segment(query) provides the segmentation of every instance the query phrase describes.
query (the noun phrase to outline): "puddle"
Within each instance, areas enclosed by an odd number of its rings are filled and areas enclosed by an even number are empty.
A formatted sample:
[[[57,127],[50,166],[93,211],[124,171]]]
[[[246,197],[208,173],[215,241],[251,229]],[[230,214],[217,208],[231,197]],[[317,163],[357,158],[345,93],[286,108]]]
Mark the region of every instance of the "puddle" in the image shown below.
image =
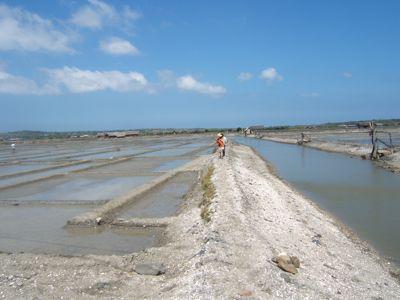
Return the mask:
[[[214,153],[215,149],[215,147],[212,147],[205,149],[197,153],[196,155],[209,155]]]
[[[158,151],[153,152],[141,155],[139,156],[144,157],[155,156],[159,157],[174,156],[179,156],[194,152],[194,151],[203,147],[207,146],[207,143],[201,142],[197,142],[199,143],[192,143],[169,149],[162,149]]]
[[[49,165],[45,165],[37,163],[38,164],[14,164],[4,165],[0,165],[0,176],[9,175],[17,173],[27,171],[38,170],[51,166]]]
[[[180,159],[176,160],[172,160],[162,164],[153,170],[155,172],[163,172],[172,170],[181,166],[192,160],[189,159]]]
[[[354,144],[367,145],[371,145],[371,138],[368,133],[358,133],[356,134],[344,134],[328,135],[324,135],[320,137],[318,137],[318,139],[336,143],[339,142],[339,143]],[[395,145],[400,145],[400,138],[399,134],[393,132],[392,137],[392,143]],[[388,144],[390,144],[389,136],[387,134],[379,133],[378,136],[379,138]]]
[[[94,160],[101,160],[132,155],[145,151],[155,151],[143,156],[130,159],[126,161],[94,168],[77,173],[69,173],[95,164],[94,162],[7,178],[0,180],[0,187],[54,175],[67,173],[63,176],[42,180],[2,190],[0,194],[0,251],[9,252],[28,252],[72,255],[89,254],[120,254],[136,252],[156,245],[163,230],[162,228],[147,228],[101,227],[91,228],[64,227],[67,221],[87,211],[94,209],[99,204],[122,195],[160,175],[160,172],[168,171],[186,163],[191,159],[170,157],[201,150],[208,140],[203,138],[178,138],[164,137],[162,138],[146,138],[111,140],[79,141],[51,141],[47,144],[22,144],[17,146],[17,153],[11,153],[7,147],[0,155],[0,159],[8,163],[0,165],[0,176],[13,173],[56,165],[68,161],[87,159]],[[176,177],[146,194],[142,198],[123,211],[126,217],[161,217],[173,215],[178,211],[184,197],[197,177],[195,172],[187,172]],[[9,164],[10,161],[23,161],[18,164]],[[9,205],[18,202],[18,206]]]
[[[119,158],[127,156],[131,156],[144,151],[143,149],[133,149],[135,150],[130,149],[132,150],[108,151],[110,152],[99,153],[87,154],[77,155],[73,157],[68,157],[65,159],[70,160],[71,158],[75,159],[79,158],[80,159],[88,160],[105,159],[110,159]]]
[[[133,158],[125,161],[104,166],[89,171],[98,174],[106,173],[107,174],[120,174],[133,175],[148,174],[152,172],[156,167],[161,163],[171,160],[168,158],[163,158],[151,157],[153,158],[145,157],[138,158]],[[153,175],[158,175],[157,173]]]
[[[71,201],[75,203],[92,201],[93,202],[105,202],[128,192],[134,188],[147,182],[155,177],[149,176],[126,176],[120,177],[116,176],[72,175],[68,175],[66,178],[45,180],[44,181],[17,187],[11,190],[6,190],[1,192],[0,200],[27,201],[35,201],[54,202]]]
[[[98,254],[125,254],[139,251],[155,245],[162,229],[153,228],[149,229],[141,229],[113,227],[84,228],[70,227],[64,228],[67,220],[77,215],[93,208],[86,206],[82,207],[76,206],[70,207],[66,206],[58,207],[34,206],[8,206],[0,208],[0,218],[1,222],[0,231],[0,251],[7,252],[18,252],[41,253],[69,255]]]
[[[116,217],[126,219],[135,218],[160,218],[175,215],[178,211],[186,194],[197,180],[197,172],[184,172],[178,174],[163,184],[153,189],[147,193],[141,196],[133,203],[128,207],[124,208]]]
[[[368,241],[386,257],[391,257],[395,260],[400,261],[400,220],[399,216],[400,206],[400,176],[375,166],[372,162],[353,158],[340,154],[321,151],[309,148],[249,138],[237,137],[235,141],[251,146],[275,166],[280,176],[286,180],[308,197],[322,207],[340,219],[357,233],[362,238]]]
[[[39,179],[54,175],[60,174],[64,174],[69,172],[78,170],[86,168],[92,165],[91,163],[83,163],[81,164],[49,170],[36,173],[23,175],[18,175],[20,176],[10,178],[0,179],[0,187],[5,187],[11,185],[17,184],[30,181]]]

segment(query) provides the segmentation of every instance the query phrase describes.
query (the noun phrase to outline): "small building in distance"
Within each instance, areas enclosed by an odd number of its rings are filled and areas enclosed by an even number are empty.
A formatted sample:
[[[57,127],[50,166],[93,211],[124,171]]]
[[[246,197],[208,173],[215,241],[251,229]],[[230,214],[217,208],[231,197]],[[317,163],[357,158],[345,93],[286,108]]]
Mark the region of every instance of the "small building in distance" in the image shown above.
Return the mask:
[[[97,136],[99,138],[122,138],[131,137],[135,137],[140,135],[140,132],[138,131],[122,131],[120,132],[110,132],[98,133]]]
[[[247,127],[244,131],[246,136],[247,135],[252,134],[256,134],[266,129],[265,126],[261,125],[257,125],[255,126],[251,126]]]

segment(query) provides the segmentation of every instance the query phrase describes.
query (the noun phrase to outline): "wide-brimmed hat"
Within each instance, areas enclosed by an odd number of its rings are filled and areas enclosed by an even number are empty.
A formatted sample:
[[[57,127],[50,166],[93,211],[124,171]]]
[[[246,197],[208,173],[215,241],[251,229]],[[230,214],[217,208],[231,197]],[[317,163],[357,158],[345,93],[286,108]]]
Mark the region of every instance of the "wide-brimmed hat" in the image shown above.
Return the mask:
[[[217,135],[218,137],[222,137],[223,136],[222,133],[218,133]]]

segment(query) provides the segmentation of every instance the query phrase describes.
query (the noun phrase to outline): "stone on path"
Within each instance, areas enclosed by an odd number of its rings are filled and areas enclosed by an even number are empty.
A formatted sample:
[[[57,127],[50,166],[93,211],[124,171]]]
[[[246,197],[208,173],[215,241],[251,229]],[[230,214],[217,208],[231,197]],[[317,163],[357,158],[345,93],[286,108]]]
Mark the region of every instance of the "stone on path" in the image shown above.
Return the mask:
[[[296,268],[293,264],[284,262],[285,261],[279,261],[278,264],[279,267],[283,270],[290,273],[294,274],[298,273],[297,269]]]
[[[298,272],[297,268],[300,267],[300,261],[298,257],[294,256],[290,256],[283,252],[278,255],[271,260],[276,263],[278,267],[287,272],[294,274],[298,273]]]
[[[163,264],[153,263],[142,263],[144,264],[139,264],[135,266],[134,271],[139,274],[144,275],[151,275],[155,276],[163,274],[166,272],[166,269],[164,265]]]
[[[298,257],[296,256],[292,256],[290,257],[291,259],[291,263],[297,268],[301,267],[300,266],[300,261]]]

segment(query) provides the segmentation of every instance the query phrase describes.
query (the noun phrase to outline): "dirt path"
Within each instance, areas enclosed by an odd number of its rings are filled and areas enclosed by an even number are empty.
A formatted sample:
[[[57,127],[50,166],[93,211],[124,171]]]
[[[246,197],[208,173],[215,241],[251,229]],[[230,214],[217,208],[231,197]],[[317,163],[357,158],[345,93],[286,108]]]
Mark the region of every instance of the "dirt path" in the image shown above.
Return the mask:
[[[184,209],[167,228],[164,246],[125,256],[89,256],[72,258],[42,255],[20,254],[0,254],[0,298],[71,298],[166,299],[276,299],[330,298],[345,299],[400,299],[400,286],[398,281],[390,275],[384,264],[367,245],[355,242],[341,231],[335,221],[317,208],[310,202],[272,174],[263,160],[247,146],[230,146],[225,160],[213,159],[215,170],[211,179],[217,191],[210,205],[211,221],[206,223],[200,216],[201,210],[198,205],[202,197],[202,188],[199,184],[188,197]],[[270,260],[281,251],[299,257],[301,263],[298,274],[292,275],[281,270]],[[138,275],[133,270],[136,265],[143,262],[164,263],[167,272],[160,276]]]

